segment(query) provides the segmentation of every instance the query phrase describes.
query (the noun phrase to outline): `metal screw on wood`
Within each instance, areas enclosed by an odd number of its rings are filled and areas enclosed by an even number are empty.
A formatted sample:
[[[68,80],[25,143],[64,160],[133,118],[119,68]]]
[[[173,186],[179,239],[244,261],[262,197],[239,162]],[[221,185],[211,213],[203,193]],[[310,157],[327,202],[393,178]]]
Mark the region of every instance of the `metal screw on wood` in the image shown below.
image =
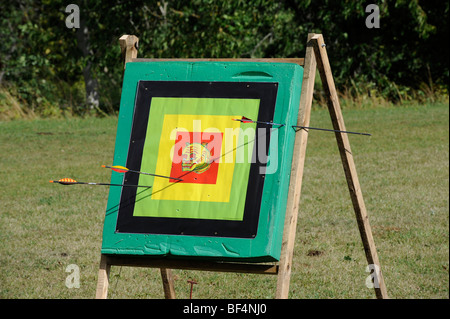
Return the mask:
[[[192,299],[193,285],[198,283],[192,280],[187,280],[187,282],[191,284],[190,293],[190,299]]]

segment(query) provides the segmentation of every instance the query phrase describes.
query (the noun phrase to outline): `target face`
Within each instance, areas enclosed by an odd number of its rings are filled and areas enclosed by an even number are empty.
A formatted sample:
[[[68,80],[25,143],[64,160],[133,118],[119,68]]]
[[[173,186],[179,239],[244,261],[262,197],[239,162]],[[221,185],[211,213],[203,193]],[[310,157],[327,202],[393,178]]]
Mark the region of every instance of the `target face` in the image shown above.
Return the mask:
[[[296,124],[299,91],[292,92],[292,81],[301,81],[301,67],[290,64],[284,65],[285,72],[277,71],[270,80],[234,79],[232,74],[243,68],[248,69],[250,63],[207,63],[153,62],[149,63],[128,63],[125,74],[114,161],[114,165],[123,165],[131,170],[156,174],[160,176],[130,173],[112,173],[112,180],[131,185],[152,185],[152,188],[130,187],[110,190],[102,249],[103,253],[129,253],[200,257],[276,259],[280,249],[291,160],[295,131],[287,126]],[[190,80],[180,79],[180,75],[190,71]],[[287,123],[281,127],[264,124],[268,122]],[[216,81],[211,81],[209,76],[221,74]],[[254,120],[249,122],[238,121],[244,117]],[[269,69],[279,69],[269,65]]]
[[[256,237],[260,205],[255,203],[260,202],[264,185],[264,174],[259,174],[259,168],[264,165],[258,158],[256,148],[259,141],[257,134],[258,128],[256,123],[243,123],[234,119],[241,119],[243,112],[246,116],[263,121],[273,121],[278,83],[224,82],[196,82],[140,81],[138,87],[131,139],[126,164],[129,169],[173,177],[177,179],[161,178],[145,175],[129,175],[125,182],[133,185],[154,185],[151,189],[135,188],[123,189],[116,232],[126,232],[251,238]],[[272,127],[259,129],[266,135],[265,144],[269,143]]]

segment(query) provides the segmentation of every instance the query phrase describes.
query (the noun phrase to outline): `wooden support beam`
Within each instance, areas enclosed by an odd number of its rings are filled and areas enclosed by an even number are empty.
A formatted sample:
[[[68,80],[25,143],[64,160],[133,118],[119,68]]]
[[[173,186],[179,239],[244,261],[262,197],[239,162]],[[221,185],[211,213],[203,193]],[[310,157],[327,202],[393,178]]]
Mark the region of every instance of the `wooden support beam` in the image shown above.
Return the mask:
[[[173,62],[179,61],[184,62],[258,62],[279,63],[294,63],[298,64],[302,66],[304,65],[304,58],[164,58],[160,59],[144,58],[135,58],[130,62],[166,62],[164,61]]]
[[[174,287],[174,282],[172,273],[171,269],[164,268],[160,268],[160,271],[163,284],[163,288],[165,297],[165,299],[176,299],[176,297]]]
[[[198,260],[172,259],[151,257],[147,256],[131,256],[127,255],[123,256],[119,255],[107,255],[108,265],[121,266],[144,267],[152,268],[175,269],[196,270],[201,271],[224,272],[244,273],[265,274],[276,275],[278,272],[278,266],[270,264],[250,263],[226,262],[221,262]]]
[[[387,292],[382,273],[369,221],[368,216],[363,198],[349,141],[348,134],[337,132],[335,134],[343,165],[348,186],[355,213],[367,260],[369,264],[378,266],[373,268],[380,270],[376,274],[374,289],[376,293],[377,298],[388,298]],[[335,130],[346,131],[342,113],[329,62],[323,36],[319,34],[312,37],[311,41],[313,45],[317,62],[318,69],[327,99],[327,103],[333,126]]]
[[[99,269],[97,286],[96,293],[96,299],[106,299],[107,297],[108,290],[109,284],[110,264],[108,264],[108,257],[102,254],[101,257]]]
[[[139,38],[133,35],[122,35],[124,36],[120,37],[119,42],[121,48],[121,52],[124,60],[124,70],[126,66],[126,63],[131,62],[132,60],[137,58],[137,54],[139,42]]]
[[[284,299],[288,298],[290,280],[292,265],[298,214],[306,150],[308,136],[308,132],[304,130],[300,130],[297,134],[295,140],[291,170],[290,182],[287,203],[282,245],[277,283],[276,299]],[[309,34],[304,64],[304,69],[301,94],[297,122],[297,126],[309,126],[311,108],[316,70],[316,61],[312,45],[309,43],[314,34]]]

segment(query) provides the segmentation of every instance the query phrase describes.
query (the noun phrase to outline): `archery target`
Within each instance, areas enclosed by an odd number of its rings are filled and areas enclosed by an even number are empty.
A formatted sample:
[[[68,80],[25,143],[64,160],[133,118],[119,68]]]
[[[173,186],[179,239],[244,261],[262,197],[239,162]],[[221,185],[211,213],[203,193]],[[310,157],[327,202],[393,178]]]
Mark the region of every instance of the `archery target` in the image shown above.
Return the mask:
[[[225,62],[127,62],[124,77],[113,164],[126,167],[131,170],[165,176],[160,177],[141,174],[112,172],[111,183],[130,185],[151,185],[151,188],[137,187],[110,187],[104,225],[102,254],[147,255],[174,258],[259,261],[279,260],[295,134],[292,125],[296,125],[303,70],[299,65],[288,63]],[[270,126],[262,122],[282,123],[284,126]],[[258,123],[237,121],[243,118],[248,118]]]

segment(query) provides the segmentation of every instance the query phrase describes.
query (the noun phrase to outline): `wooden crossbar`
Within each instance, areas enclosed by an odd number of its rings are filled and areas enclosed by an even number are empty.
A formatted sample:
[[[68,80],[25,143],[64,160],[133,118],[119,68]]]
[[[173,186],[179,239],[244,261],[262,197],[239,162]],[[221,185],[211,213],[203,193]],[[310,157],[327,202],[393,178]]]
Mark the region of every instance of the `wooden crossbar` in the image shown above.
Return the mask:
[[[166,259],[168,258],[153,258],[134,256],[104,255],[109,265],[120,266],[129,266],[155,268],[178,269],[218,272],[250,273],[257,274],[263,274],[278,275],[278,265],[257,263],[220,262],[200,260]]]
[[[166,62],[164,61],[171,62],[177,61],[188,62],[254,62],[277,63],[294,63],[298,64],[302,66],[304,65],[304,58],[214,58],[170,58],[164,59],[158,58],[160,59],[144,58],[134,58],[129,62]]]

